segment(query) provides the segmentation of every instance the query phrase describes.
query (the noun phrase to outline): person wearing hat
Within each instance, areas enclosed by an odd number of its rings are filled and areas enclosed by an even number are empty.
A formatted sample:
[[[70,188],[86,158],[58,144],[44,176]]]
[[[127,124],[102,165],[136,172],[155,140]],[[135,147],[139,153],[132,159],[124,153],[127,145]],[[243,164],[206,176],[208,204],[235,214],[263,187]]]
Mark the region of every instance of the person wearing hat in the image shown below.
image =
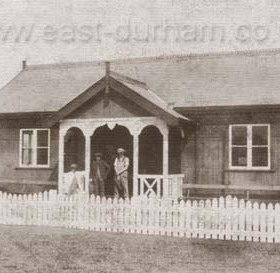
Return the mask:
[[[114,163],[115,177],[115,187],[114,191],[116,199],[117,198],[121,195],[125,198],[129,197],[128,184],[128,174],[129,162],[129,158],[125,156],[125,150],[122,148],[118,148],[117,151],[117,156]]]
[[[95,154],[95,158],[92,163],[91,170],[91,185],[90,193],[103,197],[105,193],[105,182],[109,173],[111,168],[110,167],[105,160],[102,159],[102,153],[98,152],[96,153]]]
[[[85,177],[84,176],[81,172],[77,171],[78,169],[78,165],[74,163],[70,166],[71,171],[67,173],[65,178],[66,180],[66,194],[69,195],[76,194],[83,191],[85,181]]]

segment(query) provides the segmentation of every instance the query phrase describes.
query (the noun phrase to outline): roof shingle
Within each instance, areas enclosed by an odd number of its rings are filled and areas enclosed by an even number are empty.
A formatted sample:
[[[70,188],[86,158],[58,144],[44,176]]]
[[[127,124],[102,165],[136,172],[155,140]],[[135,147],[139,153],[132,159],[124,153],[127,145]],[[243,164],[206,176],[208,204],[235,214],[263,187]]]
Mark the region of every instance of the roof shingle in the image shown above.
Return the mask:
[[[217,106],[275,105],[280,104],[280,50],[270,51],[260,51],[226,54],[194,55],[136,59],[111,61],[111,70],[144,83],[163,100],[174,107],[194,107]],[[0,113],[57,111],[91,86],[105,75],[105,64],[98,62],[89,63],[38,65],[31,66],[24,70],[0,91]]]

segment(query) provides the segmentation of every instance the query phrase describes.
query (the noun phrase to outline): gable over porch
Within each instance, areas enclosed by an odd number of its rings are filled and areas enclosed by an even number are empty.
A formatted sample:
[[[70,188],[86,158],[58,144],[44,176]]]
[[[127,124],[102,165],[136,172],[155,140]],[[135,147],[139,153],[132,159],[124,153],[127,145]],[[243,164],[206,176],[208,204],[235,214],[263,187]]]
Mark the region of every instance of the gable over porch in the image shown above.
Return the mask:
[[[76,142],[82,144],[76,154],[82,154],[81,165],[85,175],[85,191],[89,188],[91,162],[94,152],[107,152],[107,146],[116,147],[121,145],[127,147],[131,163],[131,194],[135,196],[152,194],[179,197],[182,191],[180,187],[183,177],[180,173],[170,176],[170,166],[169,162],[170,156],[170,135],[174,141],[180,142],[184,136],[185,128],[191,123],[188,119],[173,110],[144,84],[107,70],[106,76],[88,90],[68,104],[52,117],[50,124],[59,121],[59,190],[63,190],[64,176],[67,171],[67,166],[71,161],[65,159],[69,153],[67,143],[73,130],[79,131],[80,139],[76,138]],[[180,164],[180,156],[178,151],[178,164]],[[149,160],[154,156],[155,160]]]

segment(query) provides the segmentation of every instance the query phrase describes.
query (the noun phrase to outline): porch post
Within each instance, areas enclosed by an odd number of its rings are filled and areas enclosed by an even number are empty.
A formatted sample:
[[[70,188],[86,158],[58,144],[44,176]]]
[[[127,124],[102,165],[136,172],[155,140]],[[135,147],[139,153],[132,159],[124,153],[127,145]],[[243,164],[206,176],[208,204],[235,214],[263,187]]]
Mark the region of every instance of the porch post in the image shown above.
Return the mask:
[[[64,189],[64,180],[63,182],[64,176],[63,178],[64,174],[64,139],[65,133],[63,129],[62,131],[60,127],[59,134],[59,151],[58,166],[59,164],[58,171],[58,180],[59,178],[58,185],[58,189],[59,193],[62,193]]]
[[[85,135],[85,191],[88,192],[89,188],[90,173],[91,155],[91,135],[88,131]]]
[[[167,127],[165,131],[164,129],[163,140],[163,195],[164,197],[168,196],[169,186],[168,176],[169,160],[169,131]]]
[[[133,134],[133,196],[137,196],[139,194],[138,191],[138,183],[139,165],[139,134],[138,132]]]

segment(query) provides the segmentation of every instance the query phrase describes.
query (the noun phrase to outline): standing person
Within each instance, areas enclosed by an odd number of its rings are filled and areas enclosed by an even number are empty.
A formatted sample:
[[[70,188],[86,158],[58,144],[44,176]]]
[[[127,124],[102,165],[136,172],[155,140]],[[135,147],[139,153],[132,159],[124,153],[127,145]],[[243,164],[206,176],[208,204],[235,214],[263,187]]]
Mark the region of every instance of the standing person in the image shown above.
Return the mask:
[[[106,190],[109,195],[114,195],[115,182],[114,184],[115,176],[114,163],[116,156],[116,149],[114,145],[113,144],[110,144],[106,145],[106,162],[110,165],[111,169],[109,174],[108,175],[107,179],[108,183],[105,186],[105,192]]]
[[[71,170],[71,171],[67,173],[65,178],[66,180],[66,193],[69,195],[76,194],[80,192],[83,192],[85,180],[85,178],[84,176],[81,172],[77,171],[78,167],[78,165],[76,164],[71,164],[70,168]]]
[[[91,170],[91,182],[93,185],[93,192],[95,195],[99,195],[102,197],[104,196],[105,192],[104,187],[105,189],[105,185],[104,185],[109,173],[111,168],[110,167],[107,163],[107,162],[102,159],[102,153],[95,153],[95,158],[92,163]]]
[[[122,194],[124,199],[125,198],[129,197],[128,184],[128,174],[129,162],[129,158],[124,155],[125,151],[123,148],[118,148],[117,151],[117,156],[114,163],[115,175],[115,187],[114,191],[117,198]]]

